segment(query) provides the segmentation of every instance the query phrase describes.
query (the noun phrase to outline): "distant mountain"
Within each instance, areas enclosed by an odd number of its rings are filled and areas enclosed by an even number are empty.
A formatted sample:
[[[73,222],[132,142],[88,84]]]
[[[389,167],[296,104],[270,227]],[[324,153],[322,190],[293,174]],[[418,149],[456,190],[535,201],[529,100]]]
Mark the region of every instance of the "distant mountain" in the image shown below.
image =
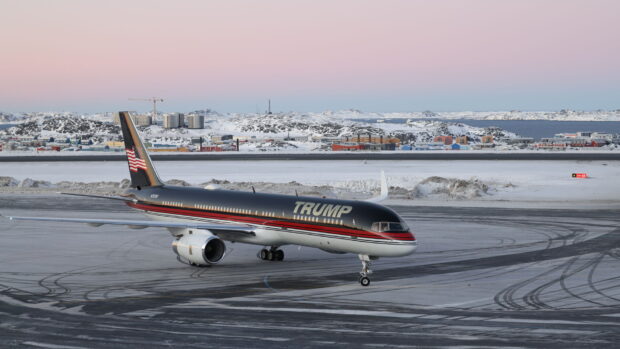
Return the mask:
[[[0,112],[0,123],[9,123],[17,121],[21,119],[22,118],[21,116],[9,113],[6,113]]]
[[[205,129],[166,129],[156,125],[140,128],[145,137],[156,142],[182,144],[183,140],[193,137],[229,134],[261,138],[295,136],[326,137],[349,137],[353,140],[359,135],[366,137],[369,133],[373,136],[396,137],[412,142],[430,142],[437,136],[445,135],[452,136],[466,136],[473,142],[479,141],[482,136],[492,134],[497,138],[514,138],[518,135],[499,129],[489,130],[460,123],[447,122],[430,119],[411,121],[407,123],[374,123],[357,121],[376,118],[377,113],[363,113],[356,110],[333,113],[299,113],[295,112],[268,114],[232,114],[206,113]],[[41,136],[45,138],[86,136],[99,140],[119,139],[119,126],[113,124],[110,116],[101,114],[79,115],[68,113],[35,113],[15,127],[1,131],[0,134]],[[358,120],[342,117],[344,113],[357,116]]]
[[[452,120],[459,119],[484,120],[539,120],[562,121],[620,121],[620,110],[615,110],[607,111],[603,110],[591,111],[579,111],[564,109],[559,111],[517,111],[477,112],[461,111],[463,112],[435,112],[429,111],[421,112],[399,113],[380,113],[380,117],[386,118],[425,119],[423,118],[436,119]],[[353,114],[349,114],[347,118],[358,118]]]
[[[14,127],[0,131],[0,134],[23,136],[35,136],[45,138],[53,138],[80,137],[85,136],[91,138],[96,142],[100,142],[113,139],[118,139],[120,132],[120,127],[111,123],[74,115],[36,115],[22,121]]]
[[[281,136],[289,135],[294,136],[343,137],[347,136],[355,138],[357,135],[366,136],[370,133],[374,136],[384,136],[389,137],[398,136],[403,139],[419,142],[427,142],[432,141],[434,137],[443,135],[456,136],[468,136],[470,140],[477,141],[484,135],[492,134],[497,138],[512,138],[518,135],[502,130],[489,130],[460,123],[445,122],[433,120],[418,120],[400,124],[390,123],[368,123],[340,117],[335,117],[330,113],[280,113],[268,115],[249,114],[243,115],[237,115],[228,119],[219,118],[217,122],[221,126],[211,125],[214,129],[226,129],[230,132],[255,135],[271,134]],[[367,115],[359,119],[373,119]]]

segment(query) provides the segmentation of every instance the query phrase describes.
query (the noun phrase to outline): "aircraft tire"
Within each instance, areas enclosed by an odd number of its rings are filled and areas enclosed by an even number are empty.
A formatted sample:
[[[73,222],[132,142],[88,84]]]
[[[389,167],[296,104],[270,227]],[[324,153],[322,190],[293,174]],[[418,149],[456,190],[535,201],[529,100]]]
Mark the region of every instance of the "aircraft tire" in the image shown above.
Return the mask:
[[[279,250],[275,251],[275,260],[280,261],[282,261],[284,258],[284,252],[282,250]]]
[[[368,277],[364,276],[363,276],[359,278],[359,280],[360,284],[365,287],[370,285],[370,279]]]

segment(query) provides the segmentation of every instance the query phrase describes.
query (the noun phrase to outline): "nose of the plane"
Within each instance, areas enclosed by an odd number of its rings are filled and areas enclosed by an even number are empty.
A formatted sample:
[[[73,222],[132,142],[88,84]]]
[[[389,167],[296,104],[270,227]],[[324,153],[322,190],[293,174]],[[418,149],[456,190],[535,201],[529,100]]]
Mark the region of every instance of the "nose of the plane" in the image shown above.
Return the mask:
[[[399,256],[405,256],[413,253],[417,247],[417,241],[415,236],[412,232],[408,232],[405,234],[401,235],[400,239],[398,239],[401,244],[395,246],[394,252]]]
[[[416,237],[415,236],[411,231],[408,231],[402,234],[401,240],[408,241],[416,241]]]

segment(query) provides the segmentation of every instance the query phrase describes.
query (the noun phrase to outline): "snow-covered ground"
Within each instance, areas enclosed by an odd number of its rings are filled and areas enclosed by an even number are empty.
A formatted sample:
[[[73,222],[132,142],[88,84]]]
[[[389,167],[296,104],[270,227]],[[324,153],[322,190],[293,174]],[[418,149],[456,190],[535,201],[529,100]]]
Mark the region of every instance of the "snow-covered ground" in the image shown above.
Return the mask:
[[[505,151],[519,149],[519,145],[511,145],[509,140],[521,136],[496,127],[477,127],[469,125],[467,119],[500,120],[553,120],[566,121],[570,120],[589,121],[620,120],[620,111],[579,112],[575,111],[545,112],[519,112],[377,113],[347,110],[335,112],[309,113],[292,112],[269,114],[243,113],[220,113],[209,111],[197,111],[198,115],[205,115],[204,129],[166,129],[159,125],[152,125],[139,127],[143,139],[156,147],[160,145],[196,149],[199,137],[203,138],[203,145],[221,144],[221,136],[237,137],[241,140],[240,152],[275,151],[306,152],[330,149],[330,142],[355,141],[360,137],[363,143],[368,134],[375,138],[376,143],[381,136],[384,140],[398,138],[401,144],[411,145],[432,143],[438,136],[466,137],[471,147],[476,149],[486,136],[491,136],[498,150]],[[83,115],[67,113],[35,113],[23,119],[17,126],[0,131],[0,139],[6,143],[6,149],[35,149],[30,138],[35,137],[46,142],[54,140],[56,146],[69,146],[69,141],[73,142],[69,150],[76,150],[78,138],[84,149],[102,149],[108,141],[120,141],[120,126],[112,124],[112,113]],[[611,144],[601,147],[605,150],[615,150],[618,145]],[[407,119],[406,122],[385,122],[396,118]],[[5,119],[14,121],[15,117],[4,115]],[[162,123],[160,114],[157,122]]]
[[[434,111],[410,112],[368,112],[355,109],[348,109],[335,111],[329,110],[321,112],[285,112],[284,115],[298,115],[313,118],[342,119],[368,119],[381,118],[418,119],[422,118],[433,119],[461,119],[484,120],[543,120],[566,121],[620,121],[620,110],[601,110],[585,111],[564,109],[557,111],[521,111],[517,110],[505,111],[454,111],[450,112]],[[72,112],[55,112],[9,113],[0,111],[0,123],[14,123],[37,118],[67,116],[83,118],[100,121],[111,119],[111,112],[103,113],[84,114]],[[220,113],[212,111],[196,111],[200,113],[207,113],[207,119],[234,117],[243,117],[262,114],[244,113]]]
[[[397,112],[375,113],[366,113],[354,110],[346,110],[331,113],[335,116],[350,119],[379,118],[404,119],[435,119],[452,120],[459,119],[482,120],[539,120],[562,121],[620,121],[620,110],[577,111],[573,110],[547,111],[488,111],[482,112],[478,111],[438,112],[427,111],[423,112]]]
[[[370,123],[359,120],[351,120],[341,115],[333,115],[329,113],[304,113],[290,112],[266,115],[262,114],[224,114],[212,113],[205,115],[205,129],[166,129],[161,126],[155,125],[140,128],[142,137],[154,143],[181,144],[192,138],[204,136],[207,140],[212,136],[231,134],[251,141],[253,137],[260,139],[296,137],[351,137],[372,135],[374,137],[382,136],[391,137],[407,135],[403,138],[420,142],[428,142],[438,135],[468,136],[471,142],[478,142],[482,136],[491,135],[498,139],[516,137],[515,134],[494,128],[481,128],[459,123],[451,123],[435,120],[418,120],[407,124],[381,123]],[[5,134],[15,136],[37,136],[43,139],[54,138],[60,140],[77,136],[90,135],[96,142],[120,136],[120,127],[111,124],[112,119],[111,115],[56,115],[40,114],[32,117],[15,127],[0,131],[0,135]],[[310,139],[303,139],[303,143],[310,143],[306,147],[318,147],[319,143],[312,143]],[[371,119],[374,114],[362,114]]]
[[[193,185],[202,185],[213,180],[230,181],[224,187],[240,190],[250,190],[252,184],[264,191],[290,193],[296,190],[324,195],[338,195],[343,197],[360,198],[374,196],[379,186],[379,172],[385,170],[391,190],[390,203],[397,204],[558,207],[575,208],[604,207],[620,208],[620,163],[596,161],[213,161],[156,162],[160,177],[165,180],[178,179]],[[64,181],[85,182],[120,181],[128,177],[127,166],[125,162],[31,162],[27,163],[2,163],[0,176],[14,177],[18,182],[28,178],[56,183]],[[570,176],[575,172],[586,173],[591,177],[586,179],[575,179]],[[17,187],[5,188],[0,191],[20,191]],[[40,190],[55,190],[53,187]]]

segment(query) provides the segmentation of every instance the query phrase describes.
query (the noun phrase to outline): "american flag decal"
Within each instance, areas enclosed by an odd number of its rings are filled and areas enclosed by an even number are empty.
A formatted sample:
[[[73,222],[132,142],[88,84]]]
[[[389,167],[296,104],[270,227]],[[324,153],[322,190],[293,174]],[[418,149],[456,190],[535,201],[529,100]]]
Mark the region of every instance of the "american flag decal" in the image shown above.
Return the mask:
[[[138,169],[148,170],[146,164],[144,160],[136,157],[135,151],[132,149],[126,149],[126,153],[128,158],[129,166],[130,171],[134,172],[138,172]]]

